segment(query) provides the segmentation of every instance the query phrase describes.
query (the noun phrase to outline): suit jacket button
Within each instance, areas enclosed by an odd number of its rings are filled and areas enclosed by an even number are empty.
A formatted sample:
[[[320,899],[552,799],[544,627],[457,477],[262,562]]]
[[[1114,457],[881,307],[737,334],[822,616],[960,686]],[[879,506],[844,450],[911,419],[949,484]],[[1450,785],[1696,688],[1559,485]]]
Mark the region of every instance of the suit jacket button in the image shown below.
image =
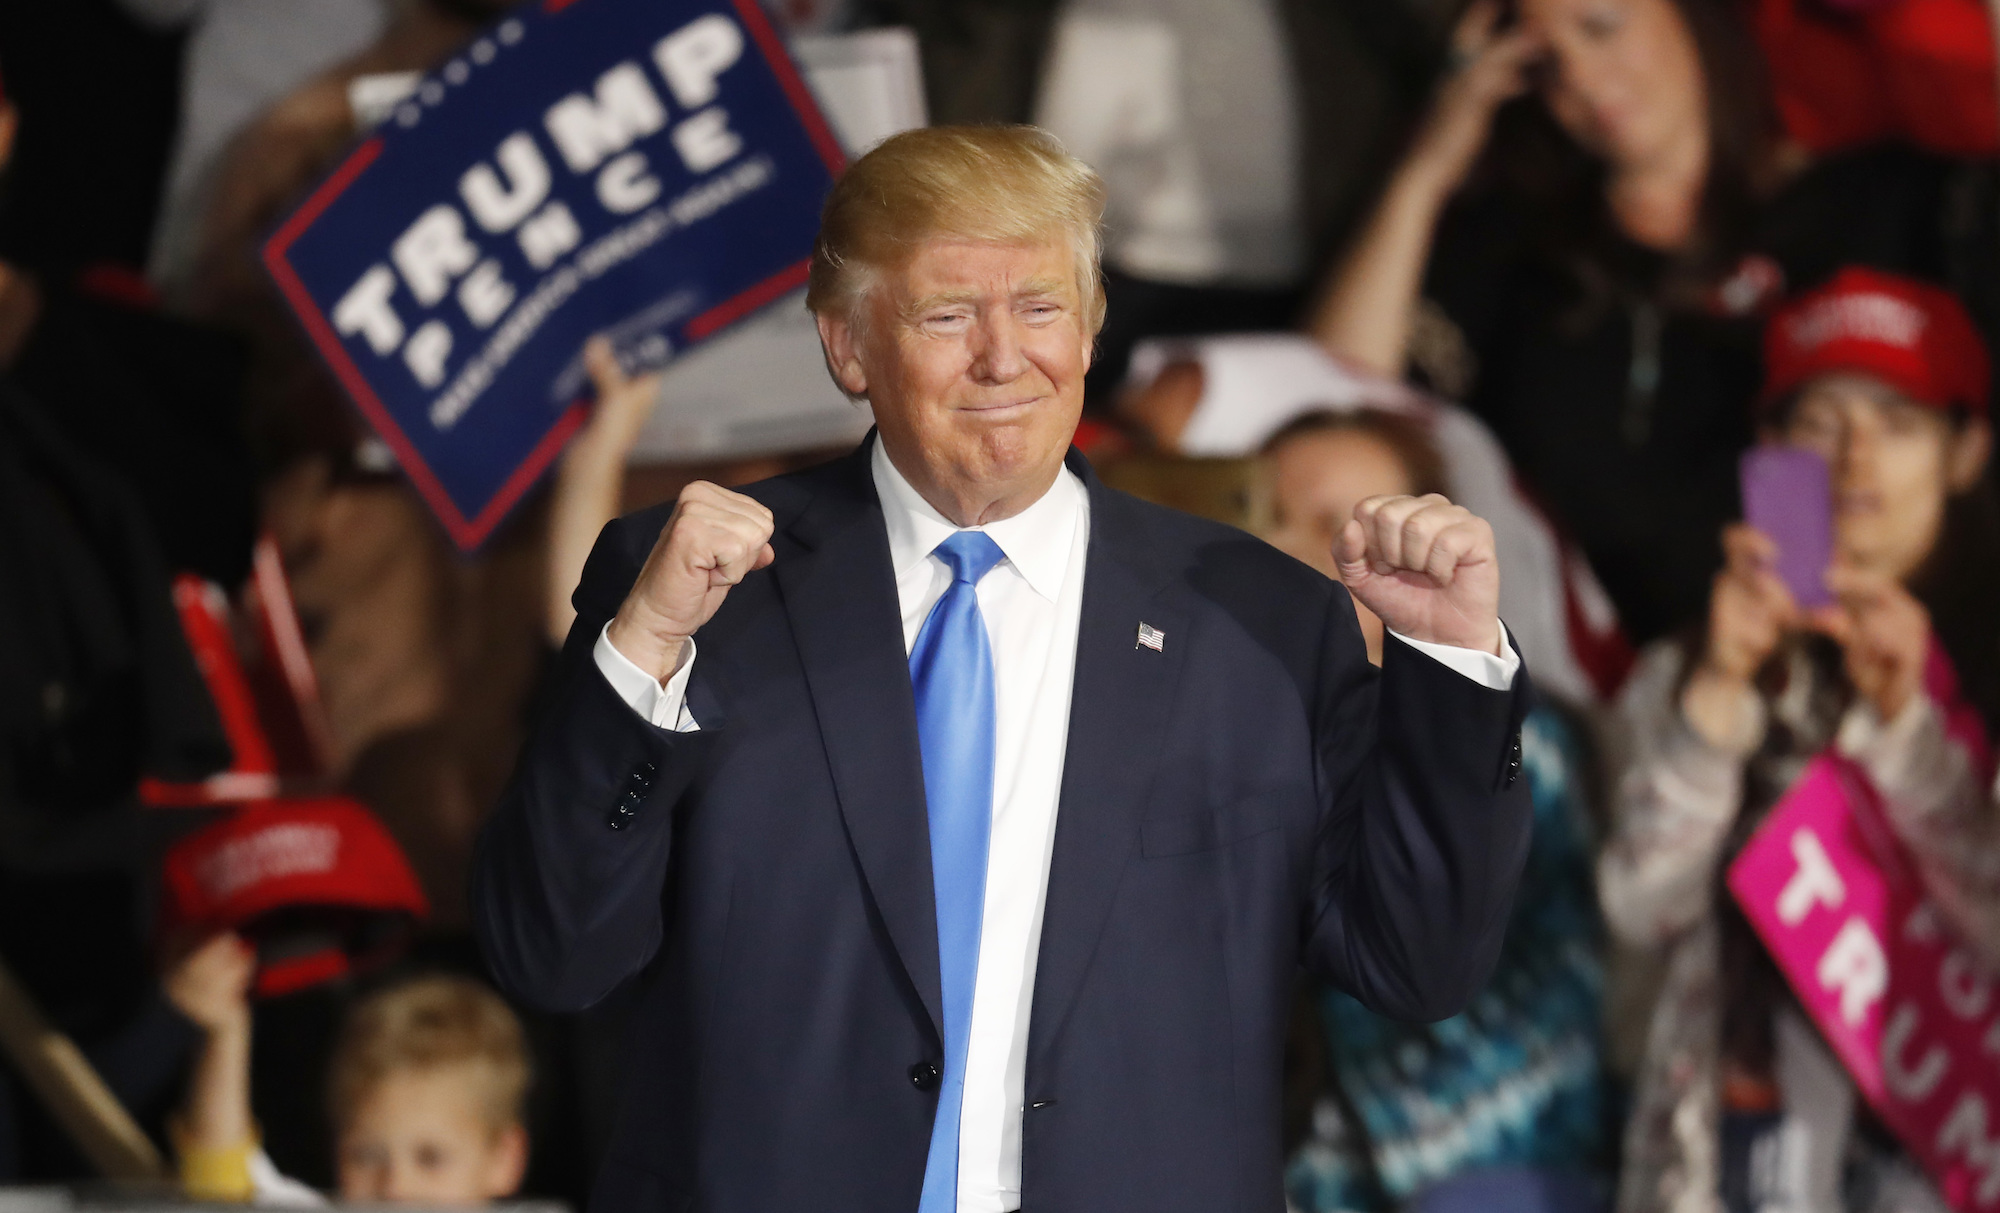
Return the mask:
[[[936,1090],[941,1082],[941,1070],[936,1064],[929,1062],[920,1062],[911,1066],[908,1073],[911,1082],[916,1089],[927,1092]]]

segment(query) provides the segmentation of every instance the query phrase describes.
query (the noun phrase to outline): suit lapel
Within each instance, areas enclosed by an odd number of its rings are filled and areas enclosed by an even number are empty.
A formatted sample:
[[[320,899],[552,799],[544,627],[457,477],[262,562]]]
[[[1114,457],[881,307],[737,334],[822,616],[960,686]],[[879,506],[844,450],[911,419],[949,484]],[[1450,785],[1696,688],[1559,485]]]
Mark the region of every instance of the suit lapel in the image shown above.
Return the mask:
[[[869,470],[870,443],[864,443],[786,530],[803,550],[783,555],[773,567],[799,651],[848,834],[874,902],[934,1030],[942,1023],[939,963],[925,799],[912,691],[886,534]]]
[[[872,898],[935,1032],[943,1020],[927,817],[913,698],[887,541],[864,445],[785,529],[802,550],[784,555],[773,568],[801,657],[844,820]],[[1137,835],[1184,659],[1189,615],[1166,594],[1176,572],[1149,559],[1151,540],[1128,500],[1103,488],[1079,456],[1069,461],[1091,493],[1091,520],[1068,736],[1032,1010],[1029,1066],[1042,1064],[1083,981]],[[1137,644],[1142,621],[1166,634],[1159,652]]]
[[[1176,570],[1151,561],[1152,540],[1127,499],[1104,488],[1077,455],[1070,463],[1091,491],[1091,521],[1067,744],[1032,1006],[1028,1065],[1032,1074],[1044,1064],[1085,976],[1117,890],[1121,872],[1133,851],[1186,652],[1188,615],[1165,592]],[[1137,644],[1142,621],[1166,634],[1159,651]]]

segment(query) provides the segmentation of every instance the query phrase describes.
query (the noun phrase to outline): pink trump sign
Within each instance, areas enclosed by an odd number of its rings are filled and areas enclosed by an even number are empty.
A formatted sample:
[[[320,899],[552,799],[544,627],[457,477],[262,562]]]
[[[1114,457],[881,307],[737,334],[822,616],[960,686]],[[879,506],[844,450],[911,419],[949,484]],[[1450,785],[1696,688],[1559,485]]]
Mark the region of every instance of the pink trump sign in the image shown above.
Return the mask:
[[[1858,767],[1839,756],[1817,757],[1752,838],[1728,873],[1728,885],[1808,1012],[1878,1114],[1927,1170],[1946,1199],[1960,1213],[2000,1213],[2000,1008],[1993,982],[1928,901],[1907,857],[1891,833],[1875,793]]]

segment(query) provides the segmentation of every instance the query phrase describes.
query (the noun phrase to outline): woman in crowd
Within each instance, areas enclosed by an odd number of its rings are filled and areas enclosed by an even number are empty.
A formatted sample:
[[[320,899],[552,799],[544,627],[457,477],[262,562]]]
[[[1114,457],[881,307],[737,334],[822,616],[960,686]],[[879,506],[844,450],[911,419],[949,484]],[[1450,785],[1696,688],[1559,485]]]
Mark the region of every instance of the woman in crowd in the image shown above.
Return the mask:
[[[1453,62],[1430,115],[1320,304],[1312,329],[1333,354],[1389,376],[1413,366],[1438,392],[1463,399],[1492,426],[1535,491],[1577,538],[1638,642],[1699,617],[1701,589],[1716,566],[1715,532],[1735,509],[1734,455],[1749,442],[1745,407],[1757,384],[1758,317],[1783,293],[1816,284],[1840,264],[1865,263],[1942,279],[1949,264],[1945,165],[1906,150],[1880,149],[1813,162],[1781,138],[1753,45],[1731,0],[1515,0],[1477,0],[1456,31]]]
[[[1409,1208],[1434,1213],[1474,1207],[1588,1213],[1603,1207],[1601,1166],[1608,1142],[1599,1058],[1603,963],[1590,865],[1595,833],[1588,808],[1581,730],[1545,700],[1529,712],[1522,729],[1522,757],[1536,811],[1530,853],[1499,964],[1487,989],[1469,1012],[1432,1026],[1386,1020],[1330,987],[1313,991],[1309,1029],[1296,1033],[1294,1076],[1311,1126],[1288,1163],[1285,1183],[1292,1207],[1304,1212]],[[1273,478],[1274,544],[1334,576],[1333,539],[1368,495],[1445,492],[1445,464],[1423,421],[1407,415],[1361,409],[1307,414],[1282,427],[1266,444],[1264,456]],[[1384,631],[1380,620],[1356,604],[1371,658],[1380,661]]]
[[[1815,754],[1837,751],[1871,782],[1926,888],[1967,946],[2000,959],[2000,818],[1990,797],[1986,738],[1998,703],[1993,503],[1982,475],[1989,450],[1987,353],[1961,306],[1944,291],[1890,275],[1850,269],[1779,311],[1769,328],[1760,430],[1763,440],[1819,452],[1831,468],[1835,560],[1824,578],[1835,603],[1807,611],[1775,570],[1773,538],[1740,523],[1724,531],[1727,567],[1712,580],[1706,627],[1693,640],[1660,642],[1646,652],[1618,710],[1625,760],[1614,796],[1615,833],[1600,860],[1599,885],[1606,921],[1623,942],[1665,951],[1666,979],[1653,1018],[1626,1135],[1620,1213],[1706,1207],[1717,1192],[1730,1213],[1775,1207],[1872,1213],[1945,1207],[1923,1174],[1857,1103],[1852,1082],[1806,1020],[1777,968],[1723,887],[1729,864]]]

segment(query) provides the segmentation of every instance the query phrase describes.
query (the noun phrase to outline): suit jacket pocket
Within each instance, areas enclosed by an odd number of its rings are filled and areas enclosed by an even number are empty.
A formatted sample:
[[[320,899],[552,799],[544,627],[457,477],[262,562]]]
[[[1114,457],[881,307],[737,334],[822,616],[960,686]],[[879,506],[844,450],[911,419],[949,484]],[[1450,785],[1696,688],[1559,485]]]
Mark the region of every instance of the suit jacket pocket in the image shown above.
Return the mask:
[[[1153,858],[1215,850],[1279,828],[1282,823],[1279,797],[1274,794],[1259,794],[1238,799],[1221,808],[1190,812],[1184,810],[1148,813],[1141,826],[1141,852],[1144,857]]]

